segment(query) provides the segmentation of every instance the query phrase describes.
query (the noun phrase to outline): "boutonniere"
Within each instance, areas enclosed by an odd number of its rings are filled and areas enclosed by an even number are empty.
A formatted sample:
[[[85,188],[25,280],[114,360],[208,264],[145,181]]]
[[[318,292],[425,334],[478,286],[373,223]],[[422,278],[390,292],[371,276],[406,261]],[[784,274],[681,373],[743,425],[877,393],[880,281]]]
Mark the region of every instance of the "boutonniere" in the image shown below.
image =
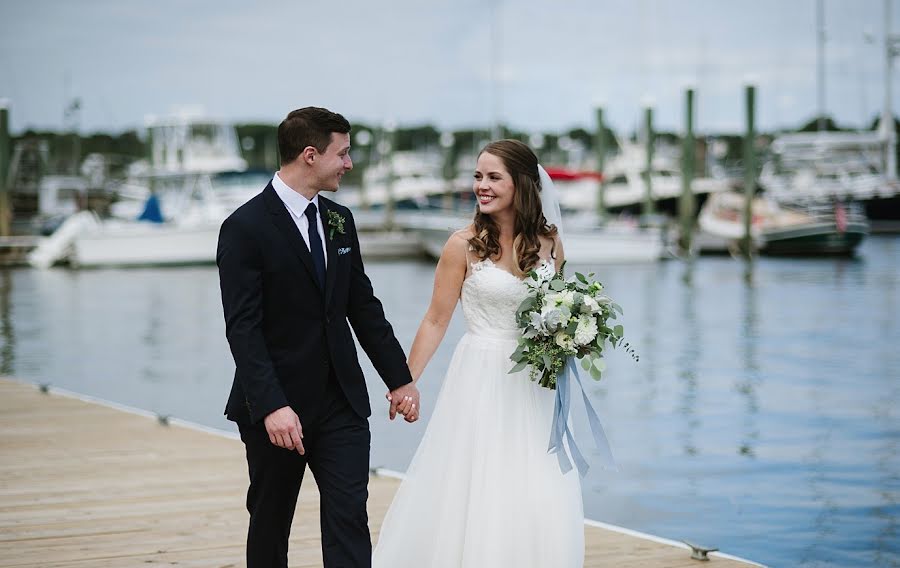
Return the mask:
[[[345,234],[344,224],[345,222],[345,218],[337,212],[329,210],[327,213],[327,223],[330,229],[329,238],[333,239],[335,231],[342,235]]]

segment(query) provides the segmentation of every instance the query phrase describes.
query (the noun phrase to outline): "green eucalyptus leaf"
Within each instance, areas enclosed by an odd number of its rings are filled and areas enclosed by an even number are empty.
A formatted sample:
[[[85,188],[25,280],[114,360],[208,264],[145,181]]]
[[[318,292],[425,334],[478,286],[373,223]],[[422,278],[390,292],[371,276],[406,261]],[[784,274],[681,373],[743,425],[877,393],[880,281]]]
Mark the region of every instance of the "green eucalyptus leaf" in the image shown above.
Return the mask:
[[[524,370],[527,364],[525,361],[521,361],[523,362],[520,362],[512,368],[509,372],[509,374],[513,374],[521,371]]]
[[[535,307],[536,303],[536,298],[533,296],[528,296],[522,301],[517,309],[517,315],[528,311]]]

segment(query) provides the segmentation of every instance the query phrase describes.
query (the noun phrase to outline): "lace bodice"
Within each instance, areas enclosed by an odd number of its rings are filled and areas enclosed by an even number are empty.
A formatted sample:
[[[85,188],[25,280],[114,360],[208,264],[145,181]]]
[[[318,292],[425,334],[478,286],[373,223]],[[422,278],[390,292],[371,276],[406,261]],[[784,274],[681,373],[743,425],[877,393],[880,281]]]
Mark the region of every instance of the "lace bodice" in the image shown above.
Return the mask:
[[[497,266],[489,259],[471,263],[471,273],[463,283],[461,295],[462,305],[468,331],[474,335],[502,338],[517,338],[520,333],[515,320],[516,311],[527,293],[527,288],[523,281],[511,273]],[[546,277],[552,276],[554,272],[553,263],[543,259],[536,269],[539,275]]]

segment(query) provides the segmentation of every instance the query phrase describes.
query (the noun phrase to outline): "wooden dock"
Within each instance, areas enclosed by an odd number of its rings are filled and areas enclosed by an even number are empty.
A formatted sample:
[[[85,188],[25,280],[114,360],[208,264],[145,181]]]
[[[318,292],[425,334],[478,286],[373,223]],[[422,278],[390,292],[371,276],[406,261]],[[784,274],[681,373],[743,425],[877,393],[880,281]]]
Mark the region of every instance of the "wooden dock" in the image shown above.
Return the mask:
[[[40,241],[41,237],[25,235],[23,236],[0,236],[0,266],[22,266],[27,264],[27,256],[31,251],[35,249]]]
[[[36,386],[0,378],[0,567],[102,567],[153,566],[243,567],[247,514],[243,507],[247,478],[242,444],[238,440],[178,424],[163,426],[157,419],[55,393],[43,394]],[[688,549],[607,529],[586,526],[586,566],[687,568],[708,565],[691,559]],[[291,535],[290,566],[302,567],[321,566],[317,490],[309,474],[300,498]],[[373,476],[370,483],[369,516],[374,540],[399,481],[388,477]],[[737,559],[713,556],[711,564],[722,568],[754,565]]]

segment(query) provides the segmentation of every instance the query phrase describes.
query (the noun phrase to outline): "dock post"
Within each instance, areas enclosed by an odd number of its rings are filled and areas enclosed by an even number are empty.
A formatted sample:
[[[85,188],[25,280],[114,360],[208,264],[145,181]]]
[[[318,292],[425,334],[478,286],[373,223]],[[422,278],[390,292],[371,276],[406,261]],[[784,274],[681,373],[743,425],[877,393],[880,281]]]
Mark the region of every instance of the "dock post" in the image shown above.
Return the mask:
[[[11,215],[9,193],[12,189],[9,185],[8,181],[10,168],[11,146],[11,142],[9,134],[9,102],[5,99],[0,99],[0,236],[9,236],[11,233]]]
[[[606,215],[604,198],[605,184],[605,159],[607,151],[606,129],[603,114],[603,108],[599,105],[596,109],[596,120],[595,149],[597,164],[597,172],[600,176],[598,183],[596,206],[596,213],[598,222],[602,222]]]
[[[445,131],[440,136],[439,142],[442,149],[442,177],[444,181],[444,192],[442,198],[442,208],[448,211],[454,208],[454,196],[455,190],[454,183],[457,177],[456,165],[457,159],[456,142],[456,135],[451,131]]]
[[[646,106],[644,116],[644,130],[646,150],[646,161],[644,174],[645,192],[644,200],[642,210],[642,217],[644,217],[644,222],[648,222],[648,217],[654,213],[654,206],[652,192],[652,170],[654,141],[653,122],[653,110],[650,106]]]
[[[680,247],[683,254],[690,254],[692,243],[692,235],[694,227],[695,207],[695,200],[692,185],[694,170],[695,150],[694,127],[694,88],[688,88],[685,92],[685,131],[682,150],[682,193],[679,202],[680,232]]]
[[[393,122],[389,122],[384,129],[384,134],[386,138],[387,151],[386,156],[388,167],[385,182],[384,221],[384,229],[390,231],[394,229],[394,185],[396,176],[394,169],[394,157],[396,141],[396,127]]]
[[[360,152],[365,154],[365,167],[361,168],[360,180],[358,192],[360,210],[367,211],[370,207],[367,192],[366,171],[371,165],[374,144],[373,135],[369,130],[363,129],[353,134],[353,143],[357,146],[361,148]]]
[[[752,235],[752,202],[756,186],[755,125],[755,85],[746,85],[745,92],[746,129],[744,143],[744,191],[745,197],[743,221],[744,225],[744,231],[742,251],[746,258],[752,258],[754,245]]]

